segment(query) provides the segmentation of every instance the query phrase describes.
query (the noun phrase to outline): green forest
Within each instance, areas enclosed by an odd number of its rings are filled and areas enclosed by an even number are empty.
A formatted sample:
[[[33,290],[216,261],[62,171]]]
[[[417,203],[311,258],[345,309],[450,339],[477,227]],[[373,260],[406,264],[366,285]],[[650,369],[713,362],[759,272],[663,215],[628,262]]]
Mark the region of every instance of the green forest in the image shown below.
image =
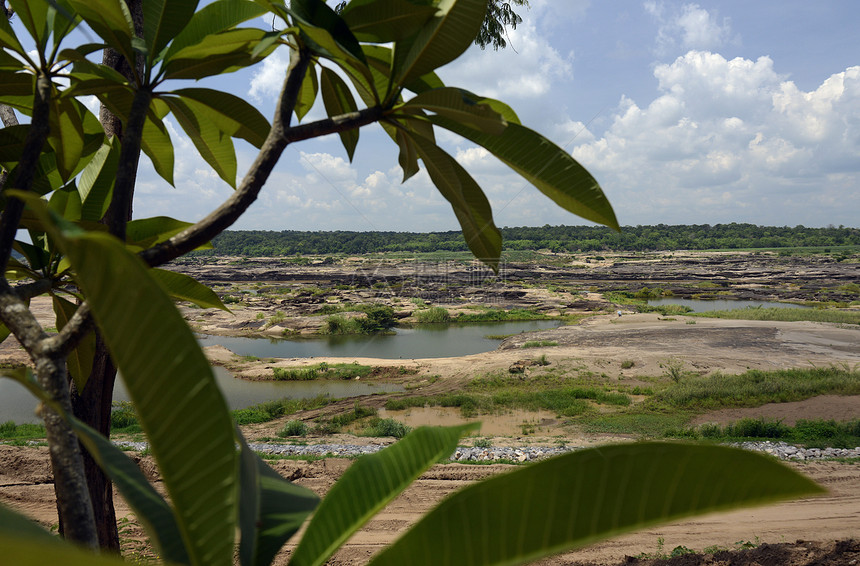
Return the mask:
[[[504,250],[549,250],[553,252],[690,250],[788,248],[836,248],[860,245],[860,229],[843,227],[812,228],[802,227],[771,227],[737,223],[730,224],[629,226],[618,232],[602,226],[554,226],[501,228]],[[452,231],[421,233],[405,232],[309,231],[255,231],[225,231],[213,240],[213,249],[194,253],[208,255],[281,256],[300,254],[357,254],[379,252],[409,252],[468,251],[467,246],[460,231]]]

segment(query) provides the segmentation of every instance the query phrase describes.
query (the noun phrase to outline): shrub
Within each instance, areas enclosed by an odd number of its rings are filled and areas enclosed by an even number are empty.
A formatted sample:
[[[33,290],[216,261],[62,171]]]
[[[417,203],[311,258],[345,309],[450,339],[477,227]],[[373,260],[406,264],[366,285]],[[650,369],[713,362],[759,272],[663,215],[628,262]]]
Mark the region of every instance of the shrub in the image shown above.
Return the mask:
[[[451,321],[451,316],[447,309],[440,307],[431,307],[425,310],[420,310],[415,312],[415,317],[419,323],[445,323]]]
[[[283,437],[306,436],[309,429],[308,425],[301,421],[297,420],[288,420],[285,424],[282,430],[278,434],[278,436]]]
[[[412,429],[401,422],[391,418],[382,419],[377,417],[371,421],[369,426],[365,433],[370,436],[402,438]]]

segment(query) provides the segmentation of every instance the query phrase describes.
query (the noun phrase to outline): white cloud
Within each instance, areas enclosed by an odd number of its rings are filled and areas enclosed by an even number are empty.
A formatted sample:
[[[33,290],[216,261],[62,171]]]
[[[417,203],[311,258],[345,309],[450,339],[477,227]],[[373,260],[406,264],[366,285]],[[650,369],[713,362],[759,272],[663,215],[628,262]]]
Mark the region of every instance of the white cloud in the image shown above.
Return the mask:
[[[776,72],[769,58],[728,60],[715,53],[692,51],[667,65],[660,65],[653,71],[662,93],[644,108],[623,97],[610,128],[598,139],[579,144],[572,153],[596,175],[614,203],[622,223],[746,221],[771,224],[823,223],[856,223],[857,185],[860,177],[860,65],[827,78],[816,90],[805,92]],[[854,208],[824,207],[828,199],[837,199],[834,193],[841,194],[843,204],[854,202]]]
[[[671,53],[677,49],[688,50],[692,49],[703,50],[715,50],[729,43],[738,42],[738,38],[732,36],[730,21],[727,17],[720,20],[716,12],[712,13],[696,4],[685,4],[679,8],[675,5],[668,9],[663,3],[651,0],[644,3],[645,11],[655,19],[659,25],[656,40],[656,52],[663,55]]]
[[[281,88],[288,65],[289,52],[287,48],[283,47],[277,50],[264,60],[259,69],[254,73],[249,86],[248,94],[258,103],[263,101],[265,97],[269,96],[277,95]]]

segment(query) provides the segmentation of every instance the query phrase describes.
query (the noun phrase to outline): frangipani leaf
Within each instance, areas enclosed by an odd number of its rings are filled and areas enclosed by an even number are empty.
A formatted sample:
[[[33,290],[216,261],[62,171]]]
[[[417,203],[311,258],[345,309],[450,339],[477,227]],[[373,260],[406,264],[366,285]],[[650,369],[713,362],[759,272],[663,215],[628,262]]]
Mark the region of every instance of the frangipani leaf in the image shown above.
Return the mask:
[[[451,205],[460,224],[466,243],[476,257],[497,271],[502,247],[502,237],[492,218],[492,210],[489,202],[480,187],[462,166],[453,158],[429,140],[421,136],[410,136],[435,186]]]
[[[185,565],[189,559],[173,511],[160,494],[154,489],[135,462],[128,458],[124,452],[100,434],[78,419],[70,417],[69,422],[81,442],[99,466],[103,470],[120,492],[143,526],[154,544],[157,554],[167,561]]]
[[[0,539],[4,537],[29,540],[33,544],[61,545],[60,539],[39,526],[35,521],[27,517],[0,505]],[[6,560],[6,556],[4,552],[4,560]]]
[[[200,112],[193,106],[180,99],[174,98],[164,98],[174,116],[194,144],[201,156],[218,174],[222,179],[235,188],[237,169],[237,163],[233,144],[230,135],[220,130],[205,112]]]
[[[347,84],[334,72],[326,68],[322,68],[321,77],[321,85],[323,101],[328,115],[335,116],[357,111],[357,106]],[[359,128],[338,133],[351,163],[359,138]]]
[[[266,118],[253,106],[244,100],[229,93],[203,88],[187,88],[171,92],[183,98],[187,105],[189,100],[194,101],[197,112],[201,112],[201,106],[208,110],[207,116],[215,123],[218,128],[232,136],[244,139],[259,149],[262,146],[270,130],[270,125]]]
[[[141,149],[150,158],[157,173],[167,182],[174,186],[174,149],[170,136],[164,123],[150,112],[144,124],[141,142]]]
[[[337,548],[368,520],[433,464],[453,453],[460,436],[478,428],[477,423],[455,427],[439,428],[422,427],[415,430],[395,444],[376,454],[363,456],[350,466],[324,498],[288,563],[292,566],[317,566],[325,562]]]
[[[92,371],[93,361],[96,345],[95,334],[89,332],[68,356],[66,360],[68,372],[74,381],[78,391],[83,391],[85,386]],[[56,318],[56,328],[62,331],[79,307],[75,304],[57,295],[52,293],[53,308]]]
[[[499,135],[486,134],[445,117],[437,115],[429,117],[430,121],[464,137],[485,148],[513,169],[563,208],[586,219],[606,225],[617,230],[619,226],[612,207],[597,182],[586,169],[569,154],[541,135],[521,125],[509,122],[503,133]]]
[[[165,241],[191,226],[191,223],[186,222],[163,216],[149,218],[137,219],[128,222],[126,228],[126,240],[128,245],[139,248],[139,250],[148,248]]]
[[[351,0],[340,15],[349,26],[357,40],[376,43],[387,43],[400,40],[410,36],[417,32],[437,12],[435,7],[428,5],[419,5],[403,0]]]
[[[292,0],[287,11],[300,28],[306,34],[335,57],[347,56],[358,61],[364,62],[364,55],[358,41],[353,34],[350,28],[338,14],[322,0]]]
[[[404,85],[415,79],[433,71],[459,57],[471,44],[478,32],[483,21],[487,6],[486,0],[441,0],[435,4],[437,13],[429,20],[418,34],[395,44],[393,70],[396,84]]]
[[[181,32],[196,11],[198,0],[146,0],[143,4],[144,39],[147,50],[147,58],[150,63],[154,62],[159,54],[175,36]]]
[[[241,540],[239,550],[240,565],[245,566],[268,566],[286,541],[296,533],[319,502],[319,497],[311,491],[287,481],[265,463],[247,444],[241,432],[237,430],[241,450],[240,473],[240,520]]]
[[[417,95],[401,106],[398,111],[407,113],[415,109],[426,110],[448,118],[487,134],[498,135],[503,132],[508,123],[500,115],[488,105],[478,103],[468,92],[461,89],[449,87],[444,87],[423,92]]]
[[[6,563],[18,566],[43,566],[47,564],[61,564],[65,566],[127,566],[127,563],[118,556],[109,554],[98,555],[81,549],[73,544],[56,542],[56,544],[47,543],[42,537],[19,536],[3,531],[0,535],[0,546],[3,550],[3,558]]]
[[[105,142],[89,162],[82,172],[78,184],[78,191],[83,202],[81,213],[81,219],[87,221],[98,221],[103,218],[109,206],[119,161],[120,148],[117,140],[113,137],[105,140]]]
[[[36,42],[37,46],[43,49],[46,47],[50,29],[47,20],[49,6],[48,2],[36,2],[25,0],[8,0],[11,8],[27,30],[30,35]],[[1,17],[6,17],[4,13]]]
[[[255,63],[269,54],[274,47],[258,55],[252,55],[257,44],[267,36],[266,31],[250,28],[240,28],[225,31],[207,36],[199,42],[184,48],[173,54],[163,62],[162,70],[166,79],[201,79],[214,75],[232,72]]]
[[[312,108],[316,100],[319,88],[315,66],[312,61],[309,64],[301,86],[294,110],[298,121],[302,120]]]
[[[267,11],[264,7],[250,0],[218,0],[203,7],[192,16],[185,27],[172,41],[166,52],[165,59],[169,60],[178,52],[184,48],[197,44],[209,35],[216,34],[231,28],[243,22],[262,15]]]
[[[641,443],[629,445],[611,445],[562,455],[471,485],[448,498],[416,524],[406,534],[371,560],[370,566],[459,564],[465,566],[523,564],[551,554],[648,525],[696,514],[747,505],[754,505],[823,492],[819,486],[768,456],[729,447],[659,443]]]
[[[132,46],[132,40],[135,36],[132,19],[124,0],[67,0],[72,9],[85,20],[90,27],[109,45],[124,56],[129,61],[135,60],[135,52]]]
[[[206,286],[189,276],[176,272],[159,269],[154,269],[150,272],[154,277],[174,299],[190,302],[204,308],[217,308],[227,312],[231,312],[223,303],[216,293]]]

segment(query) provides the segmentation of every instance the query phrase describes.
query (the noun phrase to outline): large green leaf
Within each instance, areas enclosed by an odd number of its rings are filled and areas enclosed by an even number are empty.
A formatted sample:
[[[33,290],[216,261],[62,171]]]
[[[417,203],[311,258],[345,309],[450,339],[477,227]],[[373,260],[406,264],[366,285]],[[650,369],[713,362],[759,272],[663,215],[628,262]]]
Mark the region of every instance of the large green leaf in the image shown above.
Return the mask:
[[[0,48],[8,48],[14,51],[18,54],[29,59],[28,50],[24,49],[20,42],[11,25],[8,18],[2,17],[0,20]]]
[[[166,240],[193,225],[190,223],[163,216],[132,220],[126,224],[126,238],[127,244],[133,248],[139,248],[137,251],[151,247]]]
[[[444,87],[423,92],[417,95],[400,107],[398,111],[409,113],[414,109],[426,110],[448,118],[487,134],[498,135],[502,133],[507,125],[503,117],[488,105],[479,103],[466,91],[452,87]]]
[[[250,65],[265,57],[273,48],[256,56],[252,54],[257,43],[266,37],[266,32],[258,29],[239,28],[205,36],[200,42],[181,49],[163,62],[162,70],[166,79],[201,79],[209,76],[231,72]]]
[[[237,163],[234,148],[230,134],[221,131],[205,112],[199,111],[199,106],[188,104],[183,100],[178,98],[164,98],[180,125],[192,141],[203,159],[217,172],[219,176],[234,188],[236,183]]]
[[[486,134],[445,117],[437,115],[428,118],[434,123],[464,137],[485,148],[508,165],[563,208],[586,219],[618,229],[619,225],[611,206],[596,180],[568,153],[541,135],[521,125],[509,122],[503,133],[499,135]]]
[[[236,522],[237,464],[232,423],[225,400],[217,386],[208,362],[192,333],[170,299],[139,258],[127,251],[122,243],[103,233],[79,232],[75,226],[65,225],[64,232],[50,227],[52,236],[75,268],[77,284],[89,302],[94,317],[120,371],[158,464],[192,563],[216,566],[232,564],[233,541]],[[24,199],[50,225],[47,210],[39,199],[17,191],[16,196]]]
[[[50,209],[65,219],[72,222],[77,222],[81,220],[81,212],[82,204],[74,179],[70,184],[53,191],[49,200],[49,205]]]
[[[55,90],[51,99],[50,123],[51,130],[47,141],[53,148],[58,158],[57,160],[58,170],[64,181],[70,179],[73,173],[78,167],[84,148],[83,115],[75,100],[67,97],[58,98]]]
[[[20,566],[44,566],[48,564],[54,564],[66,566],[127,566],[126,562],[117,556],[109,554],[98,555],[92,552],[85,551],[74,545],[65,543],[52,544],[48,543],[41,537],[17,536],[13,533],[7,533],[3,532],[0,536],[0,546],[3,550],[3,559],[5,563]]]
[[[240,520],[241,540],[239,550],[239,557],[241,566],[268,566],[286,541],[297,532],[309,515],[318,506],[319,498],[312,491],[289,482],[268,466],[247,444],[241,432],[237,430],[241,448],[240,489]]]
[[[403,0],[352,0],[341,13],[341,17],[349,26],[357,40],[378,43],[386,43],[404,39],[420,30],[437,11],[434,7],[427,5],[419,5]]]
[[[319,82],[317,77],[315,65],[311,62],[308,67],[302,82],[301,86],[294,110],[298,121],[302,120],[312,108],[316,100],[319,89]]]
[[[287,11],[303,32],[331,55],[338,57],[346,56],[364,63],[364,56],[360,44],[353,34],[350,28],[340,16],[322,0],[292,0]]]
[[[497,272],[502,247],[502,237],[492,218],[492,210],[489,202],[478,184],[457,161],[429,140],[420,136],[410,136],[434,184],[440,192],[450,203],[460,224],[466,242],[473,254]]]
[[[93,360],[95,353],[96,343],[95,336],[91,331],[83,338],[68,356],[66,361],[68,371],[75,382],[78,391],[83,391],[85,386],[92,371]],[[77,305],[53,293],[51,294],[57,329],[62,330],[78,309]]]
[[[216,34],[231,28],[243,22],[262,15],[267,11],[264,7],[250,0],[218,0],[205,6],[196,12],[182,31],[174,38],[166,52],[165,59],[169,60],[178,52],[187,47],[197,44],[209,35]]]
[[[96,431],[74,417],[70,417],[69,422],[81,442],[99,466],[107,475],[120,492],[139,520],[152,540],[158,555],[169,562],[184,564],[188,563],[188,556],[173,511],[163,498],[152,486],[138,467],[126,454]]]
[[[150,158],[157,173],[166,181],[172,185],[174,184],[174,148],[169,134],[163,122],[150,114],[144,124],[143,133],[141,140],[141,147],[145,154]]]
[[[452,61],[458,57],[471,45],[483,22],[487,4],[486,0],[440,0],[436,5],[438,11],[416,35],[395,44],[393,70],[395,81],[398,85],[403,85]]]
[[[30,124],[22,124],[3,128],[0,128],[0,162],[5,168],[9,169],[20,160],[24,147],[25,142],[30,128]]]
[[[432,465],[453,452],[461,436],[478,428],[477,423],[455,427],[433,428],[424,427],[417,429],[395,444],[378,453],[361,457],[346,471],[328,493],[314,515],[300,543],[293,553],[289,562],[290,566],[318,566],[327,560],[335,550],[369,519]]]
[[[117,140],[113,137],[104,143],[89,162],[82,172],[77,186],[82,202],[81,219],[85,221],[98,221],[103,218],[109,206],[119,161],[120,148]]]
[[[268,135],[270,129],[270,125],[266,118],[253,106],[241,98],[225,92],[202,88],[188,88],[174,91],[171,93],[182,97],[188,105],[190,99],[209,110],[208,116],[220,129],[234,137],[238,137],[244,139],[259,149]]]
[[[321,81],[322,98],[328,115],[335,116],[357,111],[357,106],[347,84],[334,72],[326,68],[322,68]],[[359,138],[359,129],[356,128],[338,133],[351,163]]]
[[[181,32],[196,11],[198,0],[146,0],[143,5],[144,40],[148,51],[148,60],[151,64],[172,39]]]
[[[49,7],[49,2],[37,2],[26,0],[8,0],[10,6],[27,30],[31,36],[36,42],[37,46],[44,50],[47,44],[48,36],[50,31],[47,20]]]
[[[700,513],[764,503],[823,492],[819,486],[769,457],[729,447],[655,443],[643,443],[588,449],[564,455],[471,485],[445,500],[402,537],[371,560],[371,566],[460,564],[464,566],[521,564],[643,526]]]
[[[134,38],[134,28],[130,13],[124,0],[67,0],[69,4],[105,42],[121,54],[129,61],[135,60],[135,53],[132,47],[132,38]]]
[[[204,308],[217,308],[227,312],[231,312],[223,303],[214,291],[191,277],[180,273],[159,269],[154,269],[150,272],[156,280],[160,282],[166,291],[175,299],[190,302]]]

